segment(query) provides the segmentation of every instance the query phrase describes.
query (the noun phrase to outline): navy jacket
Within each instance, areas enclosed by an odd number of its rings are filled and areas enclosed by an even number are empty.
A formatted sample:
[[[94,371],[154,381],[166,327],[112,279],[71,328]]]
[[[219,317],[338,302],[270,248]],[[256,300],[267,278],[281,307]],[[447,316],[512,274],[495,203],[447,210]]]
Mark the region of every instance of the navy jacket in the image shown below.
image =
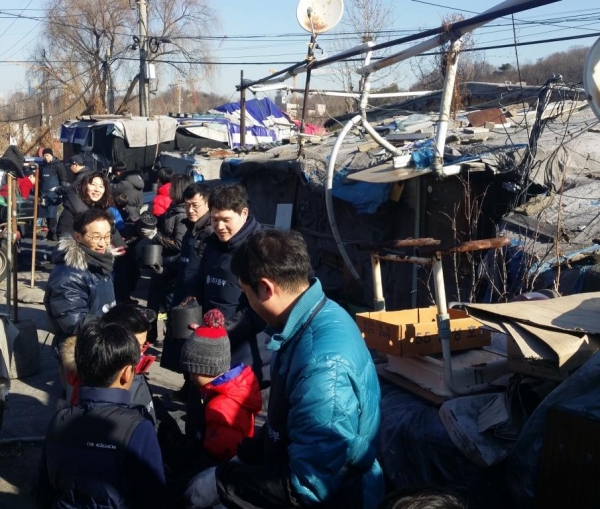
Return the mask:
[[[182,242],[174,295],[173,304],[175,306],[182,302],[185,298],[194,294],[196,289],[200,284],[199,268],[206,244],[206,239],[213,231],[210,220],[210,214],[208,213],[193,224],[186,220],[184,222],[188,229],[183,238]]]
[[[115,300],[113,284],[111,275],[106,273],[93,259],[89,258],[77,242],[71,237],[65,237],[59,243],[52,255],[52,260],[55,266],[50,275],[46,288],[44,299],[44,303],[50,324],[50,330],[60,339],[68,336],[77,334],[87,316],[100,316],[114,304]]]
[[[129,170],[123,172],[112,180],[111,187],[114,195],[124,193],[127,195],[129,202],[129,206],[134,207],[139,212],[139,211],[143,204],[143,196],[144,182],[141,173],[136,170]]]
[[[131,508],[165,508],[165,479],[158,439],[151,423],[129,407],[129,392],[121,389],[84,387],[80,389],[80,404],[61,409],[51,421],[43,448],[41,462],[35,490],[35,499],[39,508],[96,508],[100,507]]]
[[[45,200],[46,204],[39,207],[39,213],[41,218],[56,218],[58,211],[58,206],[60,199],[56,191],[56,188],[67,185],[67,174],[64,166],[55,156],[50,163],[43,162],[40,166],[40,173],[41,177],[40,184],[40,194]],[[49,190],[54,189],[54,191]]]
[[[199,268],[199,284],[194,295],[202,306],[203,313],[216,308],[222,312],[226,321],[226,327],[231,344],[232,364],[243,363],[252,367],[261,385],[269,379],[268,365],[270,356],[263,345],[257,343],[256,334],[264,329],[265,324],[253,311],[250,307],[246,297],[241,291],[238,281],[230,269],[231,261],[235,252],[244,241],[262,227],[253,216],[249,216],[242,229],[227,242],[220,241],[214,232],[206,238],[206,245]]]

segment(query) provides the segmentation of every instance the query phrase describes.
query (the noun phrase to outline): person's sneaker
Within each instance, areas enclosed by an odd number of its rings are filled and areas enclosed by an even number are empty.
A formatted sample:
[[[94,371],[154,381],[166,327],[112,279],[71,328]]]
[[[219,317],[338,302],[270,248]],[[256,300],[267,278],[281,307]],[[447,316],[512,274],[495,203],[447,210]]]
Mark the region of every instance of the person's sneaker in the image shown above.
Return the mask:
[[[158,321],[163,321],[167,320],[167,313],[165,312],[161,312],[163,313],[158,313],[157,318]]]

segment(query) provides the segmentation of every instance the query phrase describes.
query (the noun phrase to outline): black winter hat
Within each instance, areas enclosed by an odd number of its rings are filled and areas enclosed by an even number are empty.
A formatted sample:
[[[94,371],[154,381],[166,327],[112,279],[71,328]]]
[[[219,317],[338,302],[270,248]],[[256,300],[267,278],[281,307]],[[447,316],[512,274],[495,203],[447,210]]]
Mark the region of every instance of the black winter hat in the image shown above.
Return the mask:
[[[7,149],[4,154],[0,159],[0,168],[8,172],[17,177],[22,177],[23,175],[22,171],[25,163],[24,157],[19,150],[17,146],[11,144]]]
[[[69,160],[69,164],[77,164],[78,166],[82,166],[84,165],[83,158],[79,155],[73,155]]]
[[[218,309],[212,309],[204,315],[202,326],[197,328],[185,342],[181,354],[181,366],[184,373],[189,373],[215,377],[229,371],[231,363],[230,343],[224,325],[224,317]]]
[[[49,154],[53,156],[53,150],[50,148],[44,148],[42,152],[42,156],[46,154]]]

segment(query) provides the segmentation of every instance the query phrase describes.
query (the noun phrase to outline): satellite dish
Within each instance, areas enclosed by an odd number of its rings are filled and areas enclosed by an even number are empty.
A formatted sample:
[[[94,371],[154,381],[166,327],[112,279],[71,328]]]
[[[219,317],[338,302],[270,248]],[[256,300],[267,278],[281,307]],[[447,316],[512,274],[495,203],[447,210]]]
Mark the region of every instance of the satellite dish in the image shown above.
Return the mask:
[[[318,34],[324,33],[333,28],[338,24],[342,16],[344,7],[343,0],[300,0],[297,9],[297,19],[301,27],[308,32]]]
[[[600,40],[599,38],[591,48],[586,58],[586,63],[585,61],[583,80],[588,102],[595,115],[600,119]]]

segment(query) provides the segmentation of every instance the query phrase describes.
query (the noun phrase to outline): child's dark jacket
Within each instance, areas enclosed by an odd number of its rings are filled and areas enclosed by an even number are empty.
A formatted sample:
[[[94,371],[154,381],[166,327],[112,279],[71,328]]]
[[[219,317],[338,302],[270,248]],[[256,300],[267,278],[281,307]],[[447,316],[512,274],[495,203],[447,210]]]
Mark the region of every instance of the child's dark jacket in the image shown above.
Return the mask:
[[[80,508],[85,507],[155,508],[164,507],[165,481],[161,455],[156,434],[151,423],[138,412],[129,408],[129,392],[121,389],[92,388],[83,386],[80,390],[80,404],[61,409],[51,421],[43,448],[42,457],[35,496],[38,507]]]

